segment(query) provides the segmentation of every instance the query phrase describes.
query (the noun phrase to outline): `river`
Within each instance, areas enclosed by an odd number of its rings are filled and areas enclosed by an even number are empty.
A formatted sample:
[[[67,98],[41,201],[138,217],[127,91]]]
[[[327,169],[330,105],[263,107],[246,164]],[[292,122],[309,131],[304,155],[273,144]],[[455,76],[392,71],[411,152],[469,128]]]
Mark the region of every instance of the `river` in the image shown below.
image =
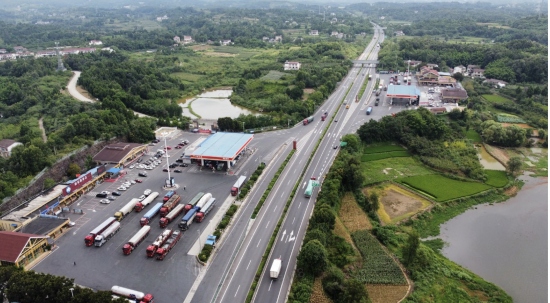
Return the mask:
[[[451,260],[469,269],[483,278],[501,287],[513,298],[514,302],[527,303],[548,302],[548,178],[534,178],[526,176],[520,178],[526,182],[522,190],[515,196],[504,202],[491,205],[480,205],[475,209],[471,209],[442,225],[440,236],[447,244],[441,252]]]

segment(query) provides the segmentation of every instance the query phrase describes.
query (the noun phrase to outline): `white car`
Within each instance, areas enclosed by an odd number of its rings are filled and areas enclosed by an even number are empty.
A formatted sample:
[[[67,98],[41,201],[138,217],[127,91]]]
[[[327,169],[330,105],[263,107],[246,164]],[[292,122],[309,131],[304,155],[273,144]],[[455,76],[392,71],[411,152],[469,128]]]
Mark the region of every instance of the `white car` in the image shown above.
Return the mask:
[[[108,199],[101,199],[100,202],[102,204],[110,204],[111,201]]]
[[[147,197],[145,195],[141,195],[138,199],[140,200],[138,201],[142,201]]]
[[[146,189],[144,192],[145,197],[146,196],[149,196],[150,195],[152,191],[150,189]]]
[[[132,183],[126,182],[121,185],[124,187],[128,188],[132,185],[130,184]]]
[[[147,170],[151,170],[154,168],[150,166],[148,166],[144,168]]]
[[[130,182],[132,185],[137,183],[136,182],[135,180],[131,180]]]
[[[133,164],[129,166],[129,169],[131,169],[135,168],[135,164]]]
[[[101,194],[109,195],[111,193],[108,191],[102,191]]]
[[[127,188],[123,186],[119,186],[121,187],[117,188],[117,190],[122,191],[126,191],[127,189]]]

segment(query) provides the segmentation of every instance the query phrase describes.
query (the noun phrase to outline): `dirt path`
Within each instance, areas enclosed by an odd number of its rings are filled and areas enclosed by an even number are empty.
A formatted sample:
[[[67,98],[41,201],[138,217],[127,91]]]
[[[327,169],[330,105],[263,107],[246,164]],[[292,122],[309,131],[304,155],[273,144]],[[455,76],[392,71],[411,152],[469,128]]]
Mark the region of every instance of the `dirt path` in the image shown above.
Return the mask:
[[[41,130],[43,142],[45,143],[47,142],[47,138],[45,130],[43,124],[43,117],[41,117],[38,122],[40,130]]]

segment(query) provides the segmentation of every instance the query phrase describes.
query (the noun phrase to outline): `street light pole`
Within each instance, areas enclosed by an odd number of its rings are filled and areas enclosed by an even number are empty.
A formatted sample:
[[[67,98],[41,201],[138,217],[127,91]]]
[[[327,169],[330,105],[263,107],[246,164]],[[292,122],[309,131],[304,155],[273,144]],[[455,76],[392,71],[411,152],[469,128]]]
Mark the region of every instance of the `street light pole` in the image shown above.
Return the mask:
[[[245,131],[245,122],[244,121],[242,122],[243,126],[243,134]]]
[[[71,295],[74,299],[74,293],[73,292],[74,288],[70,288],[69,290],[71,291]]]
[[[166,136],[164,136],[164,142],[166,162],[168,174],[168,177],[169,183],[171,179],[170,178],[170,171],[168,157],[168,150],[166,140]],[[171,182],[170,184],[170,188],[172,186]]]

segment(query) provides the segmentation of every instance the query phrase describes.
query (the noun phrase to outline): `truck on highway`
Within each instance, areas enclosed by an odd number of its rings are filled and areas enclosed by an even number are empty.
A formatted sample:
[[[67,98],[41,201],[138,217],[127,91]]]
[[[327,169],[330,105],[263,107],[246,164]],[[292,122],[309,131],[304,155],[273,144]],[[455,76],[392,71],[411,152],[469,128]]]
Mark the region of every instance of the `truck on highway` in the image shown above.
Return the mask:
[[[100,247],[116,234],[120,229],[121,226],[119,222],[114,222],[104,231],[100,234],[95,237],[94,244],[96,247]]]
[[[235,183],[231,189],[231,194],[232,196],[236,196],[239,192],[241,188],[245,183],[246,179],[246,176],[240,176],[238,180]]]
[[[165,196],[163,198],[163,202],[167,202],[175,193],[176,195],[176,192],[171,190],[172,191],[167,192]]]
[[[140,212],[141,211],[155,199],[160,194],[157,192],[153,192],[142,201],[136,203],[134,209],[136,212]]]
[[[181,214],[184,209],[185,204],[178,204],[173,210],[164,217],[160,219],[159,224],[161,228],[164,228],[177,217]]]
[[[139,202],[139,199],[135,198],[133,198],[124,206],[118,211],[114,214],[114,217],[119,221],[120,221],[126,217],[134,208],[137,202]]]
[[[369,81],[370,80],[372,79],[372,75],[370,73],[368,76]]]
[[[325,112],[321,117],[321,121],[325,121],[328,115],[328,112]]]
[[[205,194],[203,192],[199,192],[185,207],[184,210],[184,214],[186,214],[189,210],[193,209],[200,200]]]
[[[161,208],[160,211],[160,215],[161,217],[165,217],[179,202],[181,198],[179,195],[175,194],[167,201],[164,204]]]
[[[206,242],[205,240],[205,245],[210,245],[214,247],[216,242],[217,237],[213,235],[208,235]]]
[[[93,230],[86,236],[84,240],[87,247],[92,246],[94,243],[95,238],[104,231],[112,224],[116,221],[116,217],[110,217],[103,222]]]
[[[193,208],[186,213],[178,225],[178,227],[182,230],[187,230],[192,223],[197,213],[197,208]]]
[[[303,125],[307,125],[314,121],[314,116],[311,116],[303,120]]]
[[[384,80],[382,79],[380,79],[379,83],[379,87],[378,87],[381,92],[384,88]]]
[[[312,194],[314,187],[316,187],[320,184],[317,181],[312,178],[313,179],[309,180],[305,191],[304,195],[306,198],[310,198]]]
[[[206,216],[213,208],[215,204],[216,200],[215,198],[211,198],[199,211],[196,215],[194,219],[197,222],[202,222]]]
[[[111,289],[111,292],[116,295],[118,295],[142,303],[154,303],[154,298],[152,294],[145,294],[142,292],[123,287],[114,285]]]
[[[160,234],[152,244],[147,247],[146,251],[147,257],[153,258],[155,254],[157,249],[163,245],[170,236],[172,234],[172,230],[170,229],[166,229]]]
[[[156,252],[157,260],[163,260],[173,247],[175,246],[182,236],[182,232],[178,230],[174,230],[169,239],[159,248],[158,248]]]
[[[145,225],[125,244],[124,244],[122,248],[123,252],[124,255],[128,255],[132,253],[132,251],[148,236],[151,227],[149,225]]]
[[[152,207],[140,220],[140,225],[143,226],[144,226],[150,223],[152,218],[159,212],[164,203],[163,202],[159,202]]]
[[[276,258],[278,259],[274,259],[272,265],[270,269],[270,278],[276,280],[278,277],[280,273],[282,266],[282,262],[280,258]]]

